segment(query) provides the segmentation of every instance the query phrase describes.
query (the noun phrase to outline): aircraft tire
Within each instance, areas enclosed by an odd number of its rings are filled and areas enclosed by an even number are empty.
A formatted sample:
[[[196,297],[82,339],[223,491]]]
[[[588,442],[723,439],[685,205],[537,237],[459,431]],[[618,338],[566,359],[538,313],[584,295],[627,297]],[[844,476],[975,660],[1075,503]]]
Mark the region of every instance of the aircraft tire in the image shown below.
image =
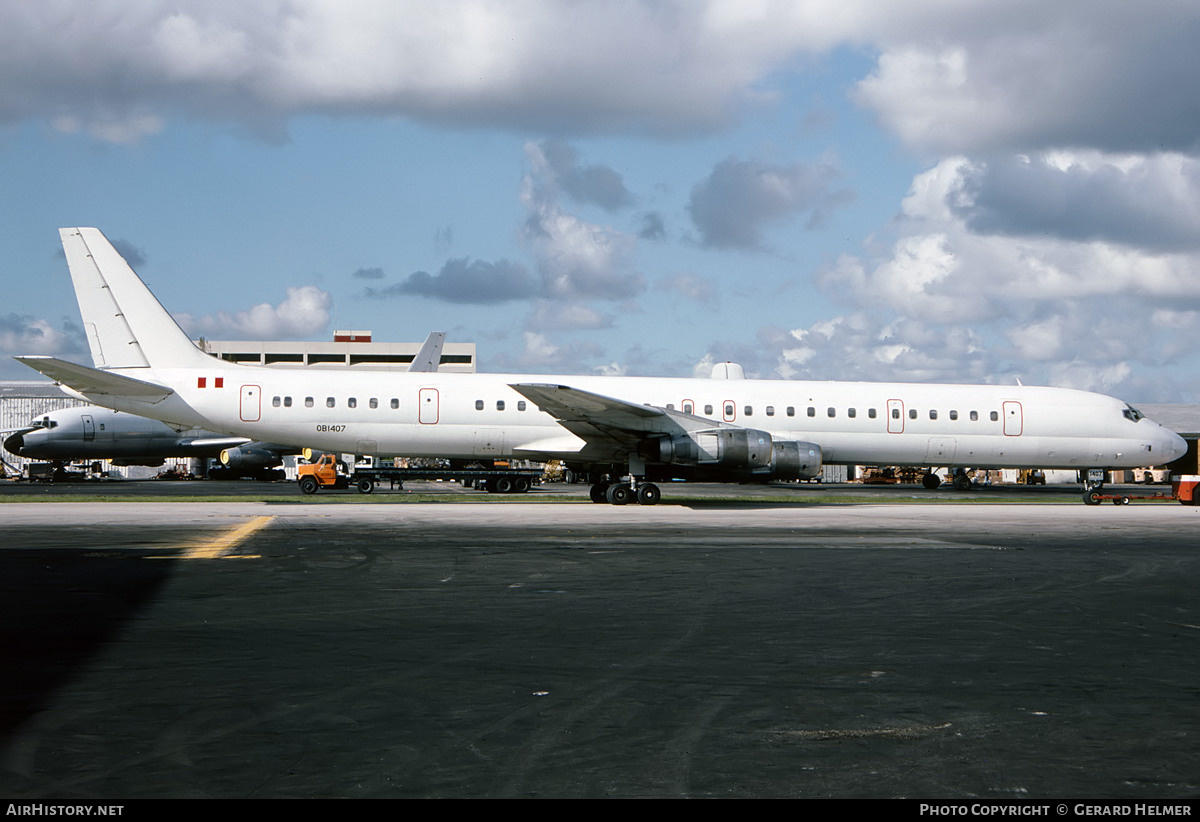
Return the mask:
[[[630,486],[624,483],[617,483],[610,486],[606,493],[606,498],[609,503],[615,505],[626,505],[630,500],[632,493]]]
[[[320,487],[318,482],[313,476],[305,476],[300,479],[299,484],[299,488],[301,492],[307,495],[316,494]]]
[[[638,486],[636,496],[638,504],[645,505],[655,505],[661,500],[661,492],[657,485],[650,483],[643,483]]]
[[[941,479],[934,473],[931,472],[924,475],[922,479],[922,483],[925,489],[930,490],[935,490],[941,485]]]
[[[1088,505],[1099,505],[1102,501],[1100,491],[1095,489],[1087,489],[1083,495],[1083,501]]]
[[[603,482],[592,484],[589,494],[591,501],[598,504],[607,502],[607,492],[610,484]]]

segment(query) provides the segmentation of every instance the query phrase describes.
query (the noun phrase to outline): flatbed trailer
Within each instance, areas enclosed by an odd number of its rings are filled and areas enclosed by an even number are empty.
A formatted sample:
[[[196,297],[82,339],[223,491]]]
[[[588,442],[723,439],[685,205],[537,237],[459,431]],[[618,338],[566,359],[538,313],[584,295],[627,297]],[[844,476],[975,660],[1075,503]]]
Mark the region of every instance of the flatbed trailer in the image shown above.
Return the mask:
[[[1126,505],[1133,501],[1176,501],[1186,505],[1200,505],[1200,476],[1188,475],[1172,478],[1172,493],[1140,494],[1107,494],[1100,488],[1086,489],[1082,497],[1086,505],[1099,505],[1106,501],[1119,505]]]
[[[524,469],[505,467],[456,468],[438,467],[416,468],[384,467],[358,467],[350,474],[337,472],[337,463],[333,455],[321,455],[317,462],[299,466],[297,480],[301,493],[314,494],[323,488],[339,490],[352,487],[364,494],[372,493],[376,485],[386,482],[403,488],[403,480],[453,480],[461,482],[465,487],[474,487],[490,493],[526,493],[542,477],[542,469]]]

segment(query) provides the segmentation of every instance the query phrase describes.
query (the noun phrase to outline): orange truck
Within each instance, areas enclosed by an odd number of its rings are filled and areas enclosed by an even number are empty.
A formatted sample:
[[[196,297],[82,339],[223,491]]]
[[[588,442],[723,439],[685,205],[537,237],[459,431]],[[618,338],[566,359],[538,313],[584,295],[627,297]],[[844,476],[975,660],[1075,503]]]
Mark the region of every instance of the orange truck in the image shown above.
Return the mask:
[[[321,454],[315,462],[300,465],[297,470],[297,480],[300,491],[305,494],[314,494],[323,489],[345,489],[353,487],[363,494],[371,494],[378,483],[387,482],[402,489],[404,480],[456,480],[468,487],[472,486],[490,493],[527,493],[540,479],[544,469],[522,469],[498,466],[407,468],[374,466],[357,468],[351,473],[343,472],[340,461],[332,454]]]

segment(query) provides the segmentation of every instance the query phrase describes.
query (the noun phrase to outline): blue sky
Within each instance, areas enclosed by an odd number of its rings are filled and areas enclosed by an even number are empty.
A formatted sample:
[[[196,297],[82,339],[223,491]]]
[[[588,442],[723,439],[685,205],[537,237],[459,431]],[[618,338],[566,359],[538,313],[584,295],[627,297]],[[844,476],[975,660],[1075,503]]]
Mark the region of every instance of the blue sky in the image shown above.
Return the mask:
[[[731,358],[759,377],[1042,383],[1094,389],[1137,401],[1200,401],[1194,341],[1200,328],[1200,103],[1193,92],[1200,75],[1200,9],[1191,2],[1094,0],[879,4],[865,0],[761,2],[393,2],[298,0],[260,3],[0,0],[0,283],[0,378],[34,377],[8,356],[35,352],[87,360],[56,228],[94,224],[114,240],[187,331],[212,338],[330,339],[335,328],[372,330],[380,340],[420,340],[431,329],[477,344],[481,370],[683,376]]]

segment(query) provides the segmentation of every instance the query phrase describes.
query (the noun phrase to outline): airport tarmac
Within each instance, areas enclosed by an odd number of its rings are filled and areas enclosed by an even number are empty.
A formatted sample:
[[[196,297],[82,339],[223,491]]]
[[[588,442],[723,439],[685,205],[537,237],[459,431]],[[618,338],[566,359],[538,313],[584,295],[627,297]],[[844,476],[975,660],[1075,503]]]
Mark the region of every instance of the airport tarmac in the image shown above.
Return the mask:
[[[1181,798],[1200,793],[1200,571],[1196,537],[1200,509],[1171,503],[1084,507],[1075,493],[1058,504],[896,504],[887,500],[807,505],[719,498],[653,507],[498,501],[393,504],[333,496],[245,502],[4,503],[0,570],[0,795],[8,798],[273,797],[680,797]]]

